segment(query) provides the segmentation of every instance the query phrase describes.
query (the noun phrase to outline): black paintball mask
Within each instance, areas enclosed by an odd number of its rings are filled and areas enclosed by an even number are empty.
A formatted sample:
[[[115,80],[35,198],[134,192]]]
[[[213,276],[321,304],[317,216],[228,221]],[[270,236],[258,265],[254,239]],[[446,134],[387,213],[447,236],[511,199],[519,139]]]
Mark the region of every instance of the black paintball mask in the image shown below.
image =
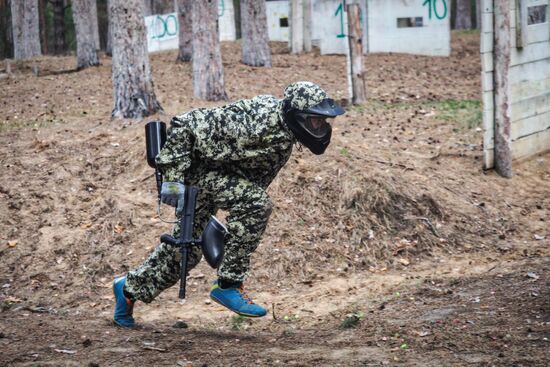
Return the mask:
[[[290,103],[286,102],[284,108],[284,112],[285,122],[298,141],[309,149],[313,154],[320,155],[324,153],[330,142],[332,130],[330,120],[335,117],[345,113],[344,109],[335,103],[333,99],[327,98],[317,104],[317,105],[301,110],[290,107]]]

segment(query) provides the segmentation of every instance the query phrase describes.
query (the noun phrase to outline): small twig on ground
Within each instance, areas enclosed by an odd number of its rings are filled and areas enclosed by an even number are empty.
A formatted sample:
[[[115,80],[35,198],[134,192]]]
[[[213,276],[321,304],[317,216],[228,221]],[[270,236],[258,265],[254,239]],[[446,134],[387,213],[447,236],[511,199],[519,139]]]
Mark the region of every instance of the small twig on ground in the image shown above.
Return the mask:
[[[400,163],[396,163],[384,161],[376,159],[369,159],[369,161],[370,161],[382,164],[388,165],[391,167],[395,166],[403,168],[406,170],[412,170],[416,169],[414,167],[410,167]]]
[[[441,237],[435,228],[435,226],[431,223],[429,219],[425,217],[407,217],[404,219],[409,220],[421,220],[425,222],[428,227],[435,236],[439,238]]]
[[[149,346],[142,346],[142,349],[153,350],[153,351],[166,352],[166,349],[160,348]]]

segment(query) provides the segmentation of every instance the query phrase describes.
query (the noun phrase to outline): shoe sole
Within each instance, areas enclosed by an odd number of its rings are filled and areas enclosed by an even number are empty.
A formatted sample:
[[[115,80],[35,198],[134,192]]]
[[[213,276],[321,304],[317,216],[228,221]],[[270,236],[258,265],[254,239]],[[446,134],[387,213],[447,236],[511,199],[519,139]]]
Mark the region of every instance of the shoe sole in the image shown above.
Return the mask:
[[[212,296],[210,296],[211,299],[222,306],[231,311],[241,316],[253,318],[257,318],[262,317],[267,315],[267,311],[265,315],[259,315],[249,314],[241,312],[236,311],[232,309],[231,309],[219,301],[219,300]]]

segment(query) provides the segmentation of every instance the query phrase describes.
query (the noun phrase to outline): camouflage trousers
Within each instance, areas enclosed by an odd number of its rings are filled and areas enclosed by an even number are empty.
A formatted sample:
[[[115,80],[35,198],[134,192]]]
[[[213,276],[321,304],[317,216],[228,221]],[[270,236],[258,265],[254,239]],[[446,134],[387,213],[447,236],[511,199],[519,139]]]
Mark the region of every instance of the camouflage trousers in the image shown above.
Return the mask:
[[[227,228],[229,233],[226,237],[225,246],[225,256],[217,272],[218,277],[232,281],[244,281],[248,274],[250,266],[250,257],[257,247],[265,229],[272,209],[271,201],[264,188],[239,176],[223,174],[218,172],[209,172],[199,179],[190,183],[200,188],[195,214],[194,231],[194,237],[198,238],[211,216],[219,209],[227,211]],[[172,286],[178,282],[180,275],[180,264],[181,256],[179,249],[165,243],[160,243],[143,263],[137,268],[128,272],[124,290],[129,293],[136,299],[148,303],[164,290]],[[201,250],[197,247],[193,247],[189,254],[188,261],[188,270],[194,268],[200,261],[202,257]],[[173,236],[179,236],[179,226],[175,226]]]

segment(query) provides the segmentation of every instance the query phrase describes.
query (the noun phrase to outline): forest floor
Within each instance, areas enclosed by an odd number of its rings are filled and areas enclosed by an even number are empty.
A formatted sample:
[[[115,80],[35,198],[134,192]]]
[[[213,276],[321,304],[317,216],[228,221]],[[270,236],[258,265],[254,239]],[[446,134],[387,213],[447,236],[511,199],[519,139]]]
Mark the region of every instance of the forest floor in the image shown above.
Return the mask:
[[[151,304],[136,303],[135,316],[140,327],[130,331],[113,326],[112,278],[138,265],[156,245],[159,234],[170,231],[170,225],[161,222],[156,214],[155,179],[145,160],[143,125],[156,117],[168,122],[172,115],[197,107],[220,105],[193,99],[190,63],[175,63],[175,51],[151,55],[155,91],[165,111],[142,121],[112,120],[111,59],[103,56],[99,67],[73,72],[75,57],[44,57],[0,70],[0,351],[0,366],[113,366],[117,365],[192,366],[293,365],[301,366],[550,366],[550,157],[547,153],[514,164],[514,177],[508,180],[482,168],[479,33],[453,33],[451,57],[376,54],[365,57],[369,102],[360,106],[347,106],[347,114],[335,121],[332,144],[322,157],[295,150],[289,162],[269,188],[275,208],[261,244],[253,257],[253,269],[246,286],[257,302],[269,306],[267,317],[252,320],[238,317],[208,300],[208,289],[216,273],[203,263],[190,273],[186,304],[178,304],[176,286],[163,293]],[[319,82],[338,101],[347,96],[344,56],[290,55],[282,44],[273,44],[273,68],[252,68],[239,63],[240,43],[222,44],[227,94],[231,101],[266,93],[281,97],[284,86],[296,80]]]

